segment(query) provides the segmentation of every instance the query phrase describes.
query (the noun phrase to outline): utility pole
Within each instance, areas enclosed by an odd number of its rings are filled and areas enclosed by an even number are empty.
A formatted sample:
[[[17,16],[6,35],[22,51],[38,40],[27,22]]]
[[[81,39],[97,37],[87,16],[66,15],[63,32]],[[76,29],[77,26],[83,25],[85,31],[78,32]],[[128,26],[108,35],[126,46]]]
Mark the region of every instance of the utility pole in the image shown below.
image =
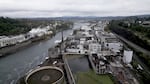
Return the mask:
[[[62,57],[62,53],[63,45],[63,39],[64,39],[63,35],[63,31],[61,31],[61,35],[62,37],[60,45],[60,57]]]
[[[62,36],[62,42],[61,40],[62,44],[64,39],[63,36],[63,31],[61,32]]]

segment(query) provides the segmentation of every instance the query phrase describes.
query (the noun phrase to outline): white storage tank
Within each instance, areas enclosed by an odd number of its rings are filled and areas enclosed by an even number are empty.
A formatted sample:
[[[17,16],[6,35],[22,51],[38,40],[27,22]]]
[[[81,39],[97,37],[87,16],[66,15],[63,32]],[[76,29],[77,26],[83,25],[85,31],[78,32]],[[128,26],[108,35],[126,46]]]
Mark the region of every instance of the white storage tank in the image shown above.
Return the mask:
[[[123,62],[127,64],[129,64],[132,60],[133,55],[133,51],[129,50],[124,50],[123,57]]]
[[[25,84],[63,84],[64,74],[63,70],[57,67],[51,66],[42,66],[44,67],[39,67],[29,72],[25,78]]]

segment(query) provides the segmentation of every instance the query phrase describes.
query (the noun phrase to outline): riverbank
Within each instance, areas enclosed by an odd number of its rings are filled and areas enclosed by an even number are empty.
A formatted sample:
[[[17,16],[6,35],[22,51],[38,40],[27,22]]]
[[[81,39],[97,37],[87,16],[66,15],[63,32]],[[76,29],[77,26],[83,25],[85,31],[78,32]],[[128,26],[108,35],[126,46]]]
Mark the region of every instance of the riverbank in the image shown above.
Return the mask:
[[[18,51],[12,54],[6,56],[0,59],[0,66],[1,70],[0,71],[0,84],[16,84],[16,82],[19,78],[23,76],[30,70],[36,67],[40,64],[44,62],[45,61],[45,57],[49,56],[48,55],[48,50],[49,48],[53,48],[55,46],[55,42],[56,40],[60,40],[63,39],[59,36],[61,36],[61,32],[59,32],[56,34],[50,39],[39,41],[32,43],[25,47],[25,48]],[[73,30],[69,29],[64,31],[63,32],[64,37],[68,37],[72,31]]]
[[[57,67],[63,71],[64,77],[63,79],[62,77],[62,83],[60,84],[76,84],[74,83],[73,83],[71,79],[70,78],[70,73],[67,72],[71,71],[69,69],[69,67],[66,62],[67,62],[66,57],[60,54],[58,50],[58,47],[53,47],[52,49],[51,47],[49,51],[48,49],[48,53],[49,53],[47,57],[46,56],[45,61],[38,65],[35,69],[39,67],[51,66],[52,67]],[[27,84],[25,83],[26,81],[25,80],[28,74],[33,70],[34,70],[34,68],[27,73],[27,74],[20,78],[17,82],[17,84]],[[54,52],[58,54],[50,54]],[[35,79],[39,78],[37,77],[33,78]],[[37,81],[41,81],[43,80],[39,80]],[[57,51],[52,51],[55,50]],[[38,76],[38,73],[37,74]]]
[[[47,35],[47,36],[38,37],[25,41],[21,43],[18,43],[14,45],[5,47],[0,49],[0,57],[4,57],[10,54],[17,52],[19,50],[21,50],[28,46],[33,44],[34,43],[39,41],[48,39],[53,38],[51,37],[55,35],[49,36],[51,35]]]
[[[28,45],[31,44],[32,41],[28,40],[30,41],[24,41],[26,42],[19,43],[15,45],[6,47],[0,49],[0,57],[3,57],[10,54],[14,53],[22,48],[23,48]]]
[[[11,54],[17,52],[15,51],[21,50],[25,48],[30,45],[31,45],[36,42],[39,42],[43,40],[47,40],[50,39],[58,33],[62,31],[69,30],[67,29],[59,29],[61,30],[57,30],[55,33],[48,35],[46,35],[39,37],[32,38],[26,41],[19,43],[18,43],[14,45],[9,46],[1,48],[0,49],[0,58],[3,57],[4,57]]]

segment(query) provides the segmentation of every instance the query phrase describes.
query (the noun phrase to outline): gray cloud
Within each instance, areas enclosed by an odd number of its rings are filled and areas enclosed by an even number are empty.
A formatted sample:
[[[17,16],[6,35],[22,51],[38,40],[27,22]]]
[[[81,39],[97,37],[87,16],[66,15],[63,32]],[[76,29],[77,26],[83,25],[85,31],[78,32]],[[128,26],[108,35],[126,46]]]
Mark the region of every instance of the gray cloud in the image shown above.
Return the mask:
[[[52,17],[69,16],[125,16],[129,15],[146,14],[150,14],[150,0],[1,0],[0,3],[0,16],[17,17]]]

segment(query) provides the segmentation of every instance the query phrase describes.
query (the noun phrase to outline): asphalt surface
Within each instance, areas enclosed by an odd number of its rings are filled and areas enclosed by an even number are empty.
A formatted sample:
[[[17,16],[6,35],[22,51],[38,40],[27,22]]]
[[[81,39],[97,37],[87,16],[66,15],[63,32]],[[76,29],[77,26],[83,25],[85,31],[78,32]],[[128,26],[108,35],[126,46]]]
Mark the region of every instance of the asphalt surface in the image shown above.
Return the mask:
[[[147,49],[141,48],[141,47],[137,45],[122,37],[116,34],[115,34],[117,37],[125,43],[132,47],[133,48],[137,51],[143,52],[145,54],[149,56],[150,56],[150,51],[146,50]],[[135,59],[142,67],[148,74],[150,74],[150,70],[149,70],[148,66],[147,66],[139,59],[137,55],[134,54],[133,59]]]

